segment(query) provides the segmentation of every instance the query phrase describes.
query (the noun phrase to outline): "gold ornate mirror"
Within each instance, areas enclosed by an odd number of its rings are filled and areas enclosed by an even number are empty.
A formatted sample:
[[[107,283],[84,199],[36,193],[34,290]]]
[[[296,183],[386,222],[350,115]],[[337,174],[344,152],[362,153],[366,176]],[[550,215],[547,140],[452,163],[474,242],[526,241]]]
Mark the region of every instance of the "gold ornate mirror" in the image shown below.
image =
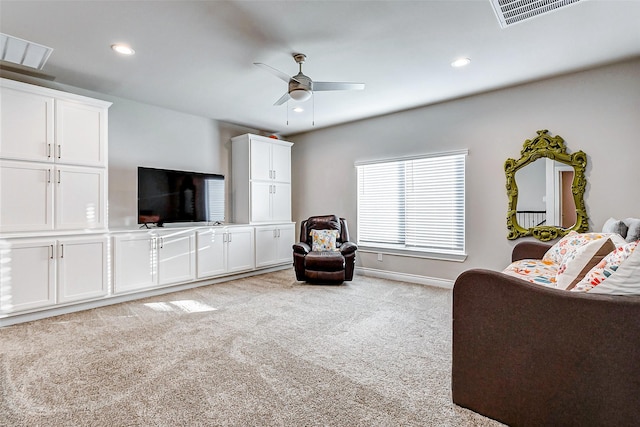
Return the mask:
[[[512,240],[519,237],[532,236],[542,241],[549,241],[565,235],[572,230],[583,232],[588,231],[588,221],[584,201],[584,193],[586,184],[585,171],[587,163],[586,155],[582,150],[568,155],[563,139],[559,136],[551,137],[546,130],[538,130],[536,139],[524,141],[520,159],[507,159],[504,166],[506,177],[506,185],[509,202],[507,217],[508,239]]]

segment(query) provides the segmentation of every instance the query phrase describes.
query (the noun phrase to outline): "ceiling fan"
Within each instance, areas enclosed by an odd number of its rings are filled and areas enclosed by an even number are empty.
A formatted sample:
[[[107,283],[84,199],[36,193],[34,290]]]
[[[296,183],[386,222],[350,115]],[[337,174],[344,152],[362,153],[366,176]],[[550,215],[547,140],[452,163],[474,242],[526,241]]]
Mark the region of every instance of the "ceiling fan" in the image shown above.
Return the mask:
[[[365,83],[335,82],[314,82],[307,76],[302,73],[302,65],[305,61],[306,55],[300,53],[296,53],[292,55],[294,59],[299,65],[299,73],[294,76],[289,76],[285,73],[270,66],[263,63],[253,63],[258,66],[272,73],[281,79],[288,83],[288,91],[279,99],[273,104],[277,106],[281,105],[291,98],[297,101],[305,101],[309,99],[314,91],[362,90],[365,88]]]

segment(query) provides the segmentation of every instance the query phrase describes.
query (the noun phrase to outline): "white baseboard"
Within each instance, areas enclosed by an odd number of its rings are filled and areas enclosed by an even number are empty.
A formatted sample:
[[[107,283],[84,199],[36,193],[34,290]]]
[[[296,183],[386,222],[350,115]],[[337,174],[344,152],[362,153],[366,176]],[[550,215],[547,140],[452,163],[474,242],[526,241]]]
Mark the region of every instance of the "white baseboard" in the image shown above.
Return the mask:
[[[449,289],[453,289],[454,281],[446,279],[436,278],[405,273],[394,272],[364,267],[356,267],[355,269],[356,273],[366,276],[402,281],[437,287]]]

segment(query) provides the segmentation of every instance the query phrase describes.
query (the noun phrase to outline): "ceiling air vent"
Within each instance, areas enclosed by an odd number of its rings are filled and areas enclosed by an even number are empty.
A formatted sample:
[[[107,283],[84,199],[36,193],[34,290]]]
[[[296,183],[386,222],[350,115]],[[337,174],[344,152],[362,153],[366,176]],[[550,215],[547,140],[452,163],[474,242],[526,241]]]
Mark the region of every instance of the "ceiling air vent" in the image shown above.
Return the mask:
[[[18,38],[4,33],[0,33],[0,48],[1,60],[11,63],[40,70],[42,69],[53,50],[52,48]]]
[[[509,26],[528,19],[551,12],[560,8],[579,2],[580,0],[490,0],[495,11],[501,27],[505,28]]]

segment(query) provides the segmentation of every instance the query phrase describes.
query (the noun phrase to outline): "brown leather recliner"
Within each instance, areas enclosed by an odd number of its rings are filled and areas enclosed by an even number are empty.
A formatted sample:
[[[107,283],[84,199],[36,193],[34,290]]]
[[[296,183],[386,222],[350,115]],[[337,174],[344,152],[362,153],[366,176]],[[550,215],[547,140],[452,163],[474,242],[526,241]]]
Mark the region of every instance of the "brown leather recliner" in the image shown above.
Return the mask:
[[[313,283],[341,283],[345,281],[351,281],[353,277],[355,264],[356,244],[349,241],[349,234],[346,220],[333,215],[311,217],[301,223],[300,234],[300,242],[293,245],[294,267],[297,280]],[[321,229],[338,230],[338,235],[336,242],[336,251],[328,252],[312,251],[312,243],[311,230],[323,230]]]

